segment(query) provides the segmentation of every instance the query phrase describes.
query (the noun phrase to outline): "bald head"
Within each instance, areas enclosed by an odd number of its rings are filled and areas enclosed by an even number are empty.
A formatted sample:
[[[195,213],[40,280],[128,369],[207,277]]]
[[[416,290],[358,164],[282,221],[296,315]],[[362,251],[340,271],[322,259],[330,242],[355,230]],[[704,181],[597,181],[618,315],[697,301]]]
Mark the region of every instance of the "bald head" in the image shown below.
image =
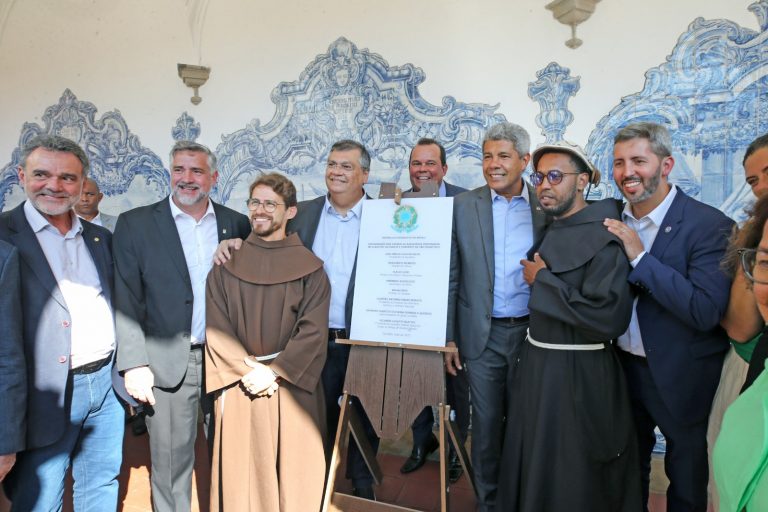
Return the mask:
[[[90,221],[99,214],[99,204],[103,197],[98,185],[93,179],[88,178],[84,182],[80,199],[75,205],[74,208],[78,215]]]

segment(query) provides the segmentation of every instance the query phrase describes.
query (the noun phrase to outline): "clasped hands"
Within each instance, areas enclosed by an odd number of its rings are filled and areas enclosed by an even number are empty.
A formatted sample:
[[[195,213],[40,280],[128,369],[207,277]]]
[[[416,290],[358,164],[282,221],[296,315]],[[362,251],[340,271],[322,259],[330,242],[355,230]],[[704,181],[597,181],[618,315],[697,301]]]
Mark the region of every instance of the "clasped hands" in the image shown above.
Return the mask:
[[[268,366],[249,358],[245,358],[244,361],[247,366],[251,368],[251,371],[241,378],[241,384],[247,393],[256,397],[271,397],[279,388],[279,379]]]

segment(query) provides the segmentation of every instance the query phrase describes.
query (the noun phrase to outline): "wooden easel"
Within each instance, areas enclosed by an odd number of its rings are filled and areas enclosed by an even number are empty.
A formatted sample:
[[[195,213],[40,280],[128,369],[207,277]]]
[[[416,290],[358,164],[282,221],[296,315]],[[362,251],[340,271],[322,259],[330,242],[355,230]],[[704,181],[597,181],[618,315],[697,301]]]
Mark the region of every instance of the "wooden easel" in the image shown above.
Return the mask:
[[[382,482],[382,474],[364,430],[362,422],[352,404],[352,396],[359,399],[378,436],[384,439],[398,439],[405,433],[425,406],[437,406],[439,414],[440,474],[441,512],[447,512],[449,487],[447,459],[447,441],[449,437],[474,491],[474,480],[466,451],[457,433],[457,427],[450,419],[450,406],[445,404],[445,375],[443,353],[457,351],[452,347],[435,347],[336,339],[337,343],[351,344],[339,421],[331,457],[322,510],[332,512],[381,512],[385,511],[418,512],[412,509],[356,497],[335,491],[335,478],[341,461],[342,449],[351,433],[377,485]],[[417,193],[405,193],[406,197],[437,197],[437,188],[433,185]],[[380,198],[391,198],[396,196],[395,184],[382,184]]]

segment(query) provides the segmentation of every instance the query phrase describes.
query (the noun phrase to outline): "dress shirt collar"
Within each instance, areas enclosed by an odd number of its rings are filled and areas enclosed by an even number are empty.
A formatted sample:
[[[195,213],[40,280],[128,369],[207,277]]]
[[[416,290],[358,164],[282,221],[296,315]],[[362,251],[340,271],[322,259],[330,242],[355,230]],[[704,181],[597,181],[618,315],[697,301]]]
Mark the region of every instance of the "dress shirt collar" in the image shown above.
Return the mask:
[[[177,206],[173,200],[172,195],[169,195],[169,199],[172,216],[174,219],[178,219],[180,215],[181,216],[186,216],[191,218],[193,217],[186,213]],[[212,214],[215,218],[215,211],[213,208],[212,201],[208,197],[208,205],[206,211],[201,220],[207,216]]]
[[[325,200],[323,210],[324,212],[342,219],[350,217],[349,213],[350,214],[358,218],[361,218],[362,209],[363,201],[367,198],[364,192],[360,199],[353,207],[348,210],[348,214],[346,217],[342,217],[336,210],[332,203],[330,201],[330,195],[326,193]]]
[[[438,197],[446,197],[447,194],[445,182],[441,181],[439,186],[438,193]]]
[[[624,219],[631,219],[635,221],[639,221],[646,218],[650,220],[655,226],[660,226],[670,207],[677,193],[677,188],[674,184],[670,184],[670,191],[661,203],[642,219],[636,219],[631,210],[631,205],[629,202],[625,203],[623,214]]]
[[[26,219],[33,231],[33,232],[38,233],[49,226],[59,234],[59,230],[52,225],[50,223],[32,204],[30,200],[26,200],[23,207]],[[69,213],[72,218],[72,228],[63,236],[67,238],[73,237],[82,231],[82,225],[78,216],[77,217],[71,209]]]
[[[515,199],[516,197],[520,197],[528,204],[530,204],[530,200],[528,188],[523,180],[522,187],[522,193],[518,196],[513,196],[512,199]],[[490,188],[491,198],[492,202],[496,201],[496,197],[502,198],[505,202],[509,202],[511,200],[507,200],[507,198],[496,193],[493,189],[489,187]]]

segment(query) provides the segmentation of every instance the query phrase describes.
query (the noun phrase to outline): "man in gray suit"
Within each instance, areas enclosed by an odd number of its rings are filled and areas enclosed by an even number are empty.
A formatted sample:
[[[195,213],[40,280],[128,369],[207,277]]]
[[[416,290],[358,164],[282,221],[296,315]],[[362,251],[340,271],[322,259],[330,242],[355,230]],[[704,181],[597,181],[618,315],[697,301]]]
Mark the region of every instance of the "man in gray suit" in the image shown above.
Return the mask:
[[[103,226],[111,232],[114,232],[117,217],[103,213],[99,209],[99,205],[104,196],[96,182],[92,178],[87,178],[83,185],[83,190],[79,201],[75,204],[74,209],[76,213],[79,217],[99,226]]]
[[[530,159],[530,137],[521,126],[506,122],[490,127],[483,140],[483,174],[487,185],[459,195],[454,200],[454,213],[448,313],[447,345],[458,345],[459,353],[446,355],[447,371],[454,376],[462,367],[462,359],[468,371],[473,410],[473,426],[472,461],[480,511],[490,511],[494,509],[508,395],[515,359],[528,327],[528,301],[530,290],[523,277],[523,268],[518,261],[525,259],[530,248],[540,239],[547,220],[530,186],[524,183],[522,175]]]
[[[116,510],[118,490],[117,478],[122,458],[123,411],[112,389],[111,369],[115,343],[114,320],[111,305],[113,275],[110,232],[105,229],[80,220],[71,210],[79,199],[88,168],[88,158],[80,147],[71,140],[56,136],[43,135],[33,139],[22,149],[19,179],[28,199],[17,207],[0,215],[0,239],[14,245],[19,252],[21,293],[13,297],[20,305],[20,316],[10,322],[21,327],[26,360],[27,386],[26,444],[4,484],[15,511],[61,509],[66,472],[71,465],[74,480],[73,497],[75,510]]]
[[[191,483],[199,406],[210,420],[211,400],[204,395],[203,370],[203,351],[205,340],[205,283],[217,243],[221,238],[245,237],[251,232],[248,217],[210,201],[209,194],[217,179],[216,158],[207,147],[190,141],[176,142],[171,152],[171,195],[157,203],[134,209],[119,216],[115,232],[115,296],[119,345],[117,361],[118,369],[124,372],[126,389],[135,400],[149,405],[146,420],[150,437],[152,498],[154,511],[189,511],[191,506]]]
[[[26,400],[27,394],[26,367],[22,341],[20,300],[21,294],[18,252],[13,245],[0,241],[0,316],[0,411],[4,411],[0,420],[0,483],[4,479],[16,461],[16,453],[22,451],[25,443]]]
[[[421,137],[412,149],[409,160],[409,173],[413,191],[419,191],[424,183],[430,181],[438,185],[438,197],[453,197],[467,190],[447,183],[444,178],[448,170],[445,148],[435,139]],[[412,425],[413,443],[411,454],[400,469],[401,473],[407,474],[416,470],[423,466],[429,454],[438,449],[439,443],[432,431],[434,422],[432,407],[425,407]],[[461,438],[465,439],[468,431],[470,414],[469,401],[469,387],[465,371],[461,368],[455,376],[449,375],[447,381],[447,401],[454,411]],[[455,450],[451,449],[449,457],[449,480],[453,483],[459,479],[463,471]]]

